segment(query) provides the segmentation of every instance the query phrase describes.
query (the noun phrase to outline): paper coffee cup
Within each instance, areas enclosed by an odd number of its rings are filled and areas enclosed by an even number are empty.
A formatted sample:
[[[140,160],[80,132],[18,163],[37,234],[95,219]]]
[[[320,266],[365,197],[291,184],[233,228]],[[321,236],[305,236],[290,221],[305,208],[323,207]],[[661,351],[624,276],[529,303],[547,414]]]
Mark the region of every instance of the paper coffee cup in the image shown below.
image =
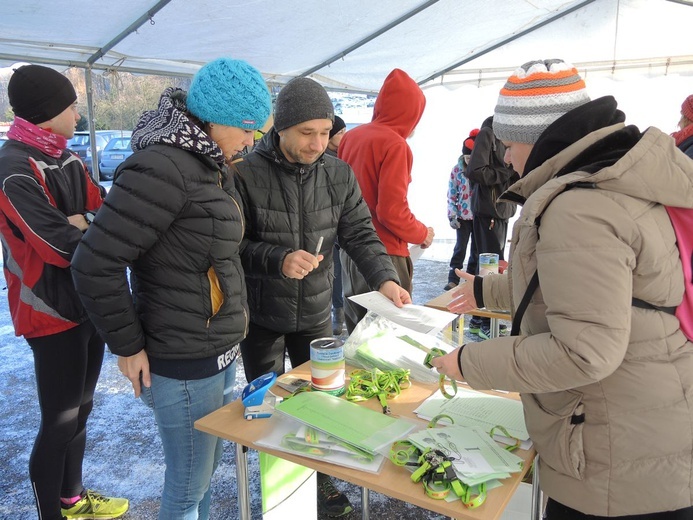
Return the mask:
[[[483,277],[484,276],[490,273],[499,273],[499,255],[494,253],[480,253],[479,256],[479,275]]]

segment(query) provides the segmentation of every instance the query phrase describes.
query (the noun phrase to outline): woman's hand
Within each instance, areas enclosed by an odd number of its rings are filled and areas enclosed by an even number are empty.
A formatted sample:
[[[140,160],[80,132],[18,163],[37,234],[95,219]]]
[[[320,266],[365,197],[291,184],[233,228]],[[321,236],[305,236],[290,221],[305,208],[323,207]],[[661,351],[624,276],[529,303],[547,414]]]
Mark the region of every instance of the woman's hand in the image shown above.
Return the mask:
[[[449,353],[442,356],[433,357],[430,362],[438,371],[439,373],[444,375],[450,379],[458,381],[463,381],[463,376],[460,368],[459,357],[461,356],[461,352],[464,346],[462,346]]]
[[[130,380],[134,390],[135,398],[139,397],[141,392],[140,377],[143,385],[148,388],[151,386],[151,377],[149,369],[148,357],[145,351],[143,350],[134,355],[128,357],[118,356],[118,366],[122,374],[126,376]]]
[[[452,290],[452,299],[446,308],[451,312],[462,314],[466,313],[474,309],[478,308],[474,295],[474,282],[475,276],[467,273],[459,269],[454,270],[460,279],[458,287]]]

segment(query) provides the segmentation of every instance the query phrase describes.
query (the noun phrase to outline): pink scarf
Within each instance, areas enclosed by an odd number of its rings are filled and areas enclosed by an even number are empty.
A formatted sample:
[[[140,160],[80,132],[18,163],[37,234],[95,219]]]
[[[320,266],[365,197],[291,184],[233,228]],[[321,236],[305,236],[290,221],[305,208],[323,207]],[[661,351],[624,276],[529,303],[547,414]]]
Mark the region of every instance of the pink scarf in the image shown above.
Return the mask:
[[[671,135],[675,140],[676,145],[678,146],[685,141],[689,137],[693,136],[693,124],[687,126],[683,129],[677,132],[673,132]]]
[[[8,138],[33,146],[48,155],[55,158],[60,158],[67,145],[67,139],[63,136],[50,132],[49,130],[43,129],[27,121],[20,117],[15,116],[14,120],[7,134]]]

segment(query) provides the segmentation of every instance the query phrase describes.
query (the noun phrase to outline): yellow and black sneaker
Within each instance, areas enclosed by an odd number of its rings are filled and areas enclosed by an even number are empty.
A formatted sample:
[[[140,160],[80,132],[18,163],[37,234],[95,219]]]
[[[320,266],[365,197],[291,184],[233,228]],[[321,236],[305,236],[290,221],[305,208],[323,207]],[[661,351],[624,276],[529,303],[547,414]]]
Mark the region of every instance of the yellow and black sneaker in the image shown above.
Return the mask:
[[[122,498],[116,498],[106,497],[97,492],[90,490],[86,490],[84,496],[78,501],[69,507],[62,506],[62,515],[69,520],[81,520],[112,519],[119,518],[127,512],[129,508],[129,500]]]

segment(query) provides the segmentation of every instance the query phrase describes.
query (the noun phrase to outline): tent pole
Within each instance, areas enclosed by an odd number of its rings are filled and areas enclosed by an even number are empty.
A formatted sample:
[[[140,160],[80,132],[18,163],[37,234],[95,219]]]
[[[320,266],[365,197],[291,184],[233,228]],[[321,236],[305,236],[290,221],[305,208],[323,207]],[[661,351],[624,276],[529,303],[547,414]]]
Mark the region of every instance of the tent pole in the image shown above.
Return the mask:
[[[429,0],[416,8],[408,12],[396,20],[381,28],[375,32],[367,36],[353,45],[343,50],[319,64],[301,73],[298,77],[306,77],[338,60],[374,39],[431,6],[440,0]]]
[[[85,69],[85,84],[87,99],[87,116],[89,124],[90,146],[92,157],[92,176],[97,183],[99,182],[98,155],[95,134],[95,119],[93,107],[93,94],[92,71],[91,66],[87,66]]]
[[[420,86],[441,76],[471,61],[515,40],[557,20],[594,2],[596,0],[585,0],[579,4],[560,12],[553,16],[547,19],[513,35],[499,42],[472,54],[464,59],[422,80],[417,82]]]

